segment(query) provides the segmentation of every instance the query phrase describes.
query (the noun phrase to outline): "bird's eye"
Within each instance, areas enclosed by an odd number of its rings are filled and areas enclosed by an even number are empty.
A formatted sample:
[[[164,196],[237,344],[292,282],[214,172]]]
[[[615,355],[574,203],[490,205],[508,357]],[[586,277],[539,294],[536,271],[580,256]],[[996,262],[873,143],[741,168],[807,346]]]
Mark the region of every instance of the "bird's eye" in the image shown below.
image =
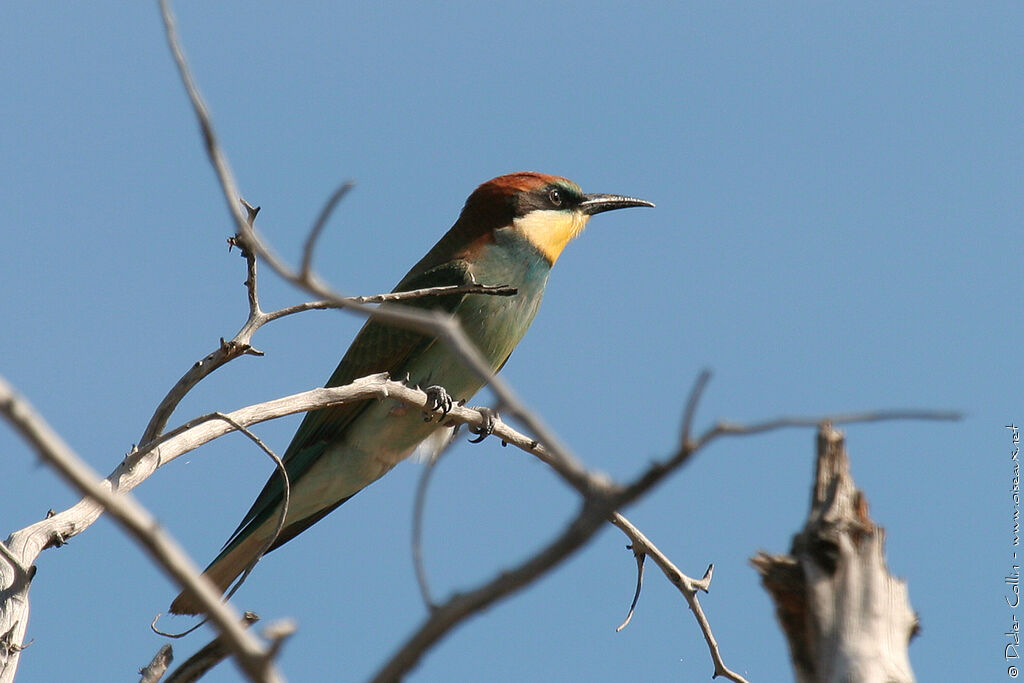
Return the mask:
[[[561,206],[563,199],[560,190],[554,188],[550,190],[549,189],[548,198],[551,204],[555,206]]]

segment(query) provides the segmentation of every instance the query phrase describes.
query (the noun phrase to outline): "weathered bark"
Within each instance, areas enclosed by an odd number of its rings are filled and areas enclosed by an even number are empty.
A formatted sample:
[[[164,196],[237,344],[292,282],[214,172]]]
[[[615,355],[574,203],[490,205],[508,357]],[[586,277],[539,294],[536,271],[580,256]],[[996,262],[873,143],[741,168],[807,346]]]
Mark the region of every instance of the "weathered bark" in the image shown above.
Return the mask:
[[[752,561],[776,606],[776,613],[787,639],[798,683],[912,683],[914,679],[907,652],[909,642],[918,629],[918,620],[909,603],[906,583],[889,575],[884,558],[885,531],[870,519],[866,498],[853,484],[843,435],[826,422],[818,431],[816,478],[809,515],[803,530],[794,536],[789,555],[769,555],[761,551]]]

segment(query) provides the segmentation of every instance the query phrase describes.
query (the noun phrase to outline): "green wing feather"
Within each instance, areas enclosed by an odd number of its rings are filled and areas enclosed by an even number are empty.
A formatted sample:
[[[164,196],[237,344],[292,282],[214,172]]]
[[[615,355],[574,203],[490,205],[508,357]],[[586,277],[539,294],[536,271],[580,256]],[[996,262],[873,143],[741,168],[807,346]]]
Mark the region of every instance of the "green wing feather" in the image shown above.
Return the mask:
[[[362,328],[326,384],[327,387],[341,386],[368,375],[387,371],[395,377],[411,358],[417,357],[436,342],[435,338],[389,324],[378,322],[371,318]],[[291,442],[283,458],[292,485],[300,479],[333,441],[337,440],[369,405],[371,401],[367,400],[321,409],[307,413]],[[283,498],[282,478],[276,470],[217,558],[224,555],[270,515]],[[393,291],[398,292],[438,286],[467,284],[472,282],[465,260],[454,260],[437,265],[419,274],[409,273]],[[454,312],[466,295],[448,295],[414,299],[403,305]],[[310,518],[293,523],[283,530],[271,550],[283,544],[341,504],[344,500]]]

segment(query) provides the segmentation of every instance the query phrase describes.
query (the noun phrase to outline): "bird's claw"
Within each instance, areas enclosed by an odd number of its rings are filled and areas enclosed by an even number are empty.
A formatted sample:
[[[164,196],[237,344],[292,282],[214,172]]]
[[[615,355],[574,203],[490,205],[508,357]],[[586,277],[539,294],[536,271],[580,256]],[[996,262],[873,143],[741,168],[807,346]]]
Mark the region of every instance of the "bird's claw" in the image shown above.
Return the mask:
[[[433,418],[433,413],[439,411],[441,415],[440,419],[443,420],[450,411],[454,404],[453,400],[446,390],[441,385],[432,385],[424,390],[427,395],[428,399],[426,406],[428,411],[424,415],[424,421],[429,423]]]
[[[481,414],[483,421],[480,426],[469,426],[469,431],[476,436],[475,440],[470,438],[469,443],[479,443],[494,433],[494,430],[497,423],[498,413],[493,409],[486,407],[480,407],[475,409]]]

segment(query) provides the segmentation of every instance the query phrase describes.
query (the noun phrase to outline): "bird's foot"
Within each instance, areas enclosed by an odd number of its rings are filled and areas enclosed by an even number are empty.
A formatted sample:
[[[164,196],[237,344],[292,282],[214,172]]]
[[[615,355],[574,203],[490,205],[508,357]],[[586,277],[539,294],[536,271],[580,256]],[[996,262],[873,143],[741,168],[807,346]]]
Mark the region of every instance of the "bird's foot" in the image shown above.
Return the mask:
[[[442,386],[438,385],[432,385],[424,390],[427,395],[428,399],[426,406],[428,412],[424,412],[424,422],[430,422],[433,418],[433,413],[439,411],[441,414],[440,419],[443,420],[452,408],[454,403],[452,398]]]
[[[475,440],[470,438],[469,443],[479,443],[494,433],[494,429],[496,425],[498,417],[498,412],[488,407],[477,407],[476,410],[481,414],[483,421],[480,426],[469,426],[469,431],[476,436]]]

